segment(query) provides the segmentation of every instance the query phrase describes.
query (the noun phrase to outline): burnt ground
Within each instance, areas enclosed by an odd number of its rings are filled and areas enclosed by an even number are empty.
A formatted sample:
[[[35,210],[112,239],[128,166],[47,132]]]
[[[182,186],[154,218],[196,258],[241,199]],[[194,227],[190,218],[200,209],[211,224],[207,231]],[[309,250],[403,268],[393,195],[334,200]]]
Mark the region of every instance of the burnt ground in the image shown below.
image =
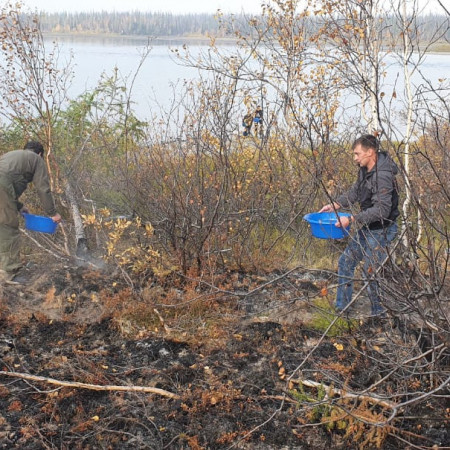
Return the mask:
[[[423,448],[450,446],[448,427],[449,412],[443,398],[434,398],[399,411],[392,420],[392,410],[369,401],[326,396],[325,389],[298,384],[299,378],[342,388],[346,391],[386,397],[392,403],[406,400],[396,393],[409,391],[409,398],[432,389],[429,378],[398,369],[368,393],[366,389],[391,371],[392,362],[411,351],[414,334],[408,335],[391,320],[372,325],[363,319],[341,320],[324,339],[322,333],[334,316],[329,310],[333,300],[325,287],[334,281],[327,273],[292,272],[288,276],[227,273],[214,281],[218,289],[174,277],[171,281],[148,280],[137,287],[126,283],[116,272],[56,263],[32,268],[30,282],[24,286],[3,285],[0,289],[0,353],[3,371],[36,375],[62,381],[79,382],[102,386],[144,386],[162,389],[176,395],[172,398],[153,393],[90,390],[0,375],[0,449],[251,449],[410,448],[408,442]],[[357,312],[362,318],[367,311],[367,302],[361,299]]]

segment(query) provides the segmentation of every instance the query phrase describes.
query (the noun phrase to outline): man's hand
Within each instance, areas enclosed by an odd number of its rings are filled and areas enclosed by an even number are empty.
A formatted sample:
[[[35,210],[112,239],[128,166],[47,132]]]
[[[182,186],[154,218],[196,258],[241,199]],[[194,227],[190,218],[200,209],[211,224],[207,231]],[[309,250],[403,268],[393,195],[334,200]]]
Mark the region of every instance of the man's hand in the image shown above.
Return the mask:
[[[339,219],[336,223],[335,226],[341,228],[347,228],[353,220],[353,216],[348,217],[346,216],[341,216],[343,217],[339,217]]]
[[[60,215],[57,212],[55,215],[51,217],[52,220],[57,223],[60,223],[62,219]]]
[[[326,212],[332,212],[339,209],[340,207],[340,205],[338,203],[334,202],[335,203],[325,205],[319,212],[319,213]]]

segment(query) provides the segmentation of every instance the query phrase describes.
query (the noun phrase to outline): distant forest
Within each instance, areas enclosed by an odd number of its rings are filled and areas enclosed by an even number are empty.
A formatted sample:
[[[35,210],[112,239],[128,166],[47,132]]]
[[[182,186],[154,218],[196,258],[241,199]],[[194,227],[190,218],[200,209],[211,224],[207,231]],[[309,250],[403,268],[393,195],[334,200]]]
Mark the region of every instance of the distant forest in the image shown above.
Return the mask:
[[[248,24],[249,17],[240,14],[231,16],[227,15],[222,16],[221,22],[212,14],[191,14],[177,15],[168,13],[134,12],[50,13],[44,13],[40,15],[41,28],[44,33],[77,33],[114,34],[159,37],[185,37],[213,35],[217,37],[233,37],[237,31],[244,34],[248,31]],[[442,15],[431,14],[418,17],[421,34],[421,39],[426,40],[432,39],[435,32],[448,19]],[[311,32],[319,25],[319,19],[313,17],[308,19]],[[450,42],[450,36],[448,31],[445,39]],[[391,24],[387,23],[388,28],[393,26],[394,20]],[[219,23],[227,23],[222,27]],[[387,22],[392,22],[388,17]]]
[[[40,15],[41,28],[43,32],[64,33],[100,33],[160,37],[167,36],[174,37],[198,35],[203,36],[210,34],[224,36],[231,35],[231,30],[221,30],[217,18],[212,14],[194,14],[176,15],[169,13],[146,13],[145,12],[103,12],[81,13],[56,13]]]

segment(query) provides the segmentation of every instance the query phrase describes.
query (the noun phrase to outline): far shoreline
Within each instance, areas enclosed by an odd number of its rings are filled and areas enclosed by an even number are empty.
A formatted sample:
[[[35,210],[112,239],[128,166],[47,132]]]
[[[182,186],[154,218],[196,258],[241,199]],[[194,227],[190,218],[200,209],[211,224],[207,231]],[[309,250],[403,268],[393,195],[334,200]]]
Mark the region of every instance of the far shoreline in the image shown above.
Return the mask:
[[[159,43],[178,42],[182,43],[191,42],[209,44],[213,40],[219,43],[232,45],[237,43],[237,39],[230,37],[212,37],[201,35],[190,35],[168,36],[156,36],[134,35],[129,35],[114,33],[90,33],[88,32],[84,33],[74,32],[60,33],[48,32],[43,34],[43,38],[54,39],[83,39],[121,39],[125,41],[140,41],[144,43]]]
[[[237,43],[237,39],[230,37],[212,37],[201,35],[158,36],[129,35],[114,33],[102,33],[80,32],[48,32],[43,34],[44,38],[53,39],[95,39],[121,39],[125,41],[138,41],[143,43],[156,44],[181,43],[209,44],[212,40],[223,45],[233,45]],[[428,53],[450,53],[450,43],[445,41],[442,41],[431,44],[426,51]]]

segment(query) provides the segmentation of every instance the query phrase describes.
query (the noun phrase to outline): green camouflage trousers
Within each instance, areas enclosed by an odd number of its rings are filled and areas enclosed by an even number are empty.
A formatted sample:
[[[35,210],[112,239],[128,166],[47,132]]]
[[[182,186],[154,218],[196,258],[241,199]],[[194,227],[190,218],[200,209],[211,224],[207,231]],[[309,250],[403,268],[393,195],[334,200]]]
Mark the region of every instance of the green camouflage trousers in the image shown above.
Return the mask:
[[[0,179],[0,269],[9,272],[13,272],[22,266],[19,255],[20,251],[20,244],[19,219],[13,186],[5,180]]]

